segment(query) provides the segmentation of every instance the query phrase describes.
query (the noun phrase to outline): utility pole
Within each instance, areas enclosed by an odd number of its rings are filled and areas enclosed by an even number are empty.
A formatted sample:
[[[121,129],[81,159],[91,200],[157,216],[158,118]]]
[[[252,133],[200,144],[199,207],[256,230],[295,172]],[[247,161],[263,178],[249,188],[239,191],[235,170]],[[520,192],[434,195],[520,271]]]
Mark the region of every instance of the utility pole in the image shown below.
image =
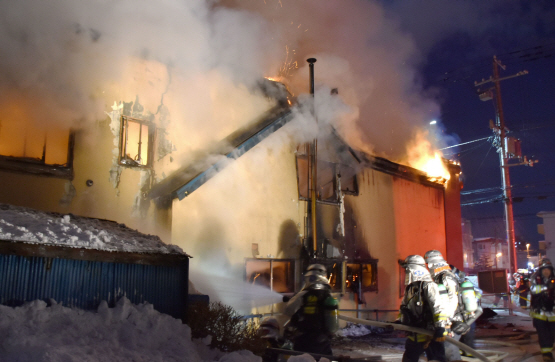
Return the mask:
[[[495,125],[490,125],[497,141],[497,152],[499,153],[502,183],[505,211],[505,222],[508,244],[508,250],[510,258],[510,264],[509,273],[511,274],[517,270],[517,264],[515,238],[513,208],[509,169],[506,130],[502,105],[500,86],[500,81],[528,74],[526,70],[504,78],[499,78],[499,66],[505,71],[505,66],[500,63],[494,55],[493,60],[493,76],[488,79],[481,82],[475,82],[475,86],[479,86],[488,83],[493,83],[495,86],[484,91],[479,91],[481,101],[493,99],[493,89],[495,92],[495,102],[496,120]]]

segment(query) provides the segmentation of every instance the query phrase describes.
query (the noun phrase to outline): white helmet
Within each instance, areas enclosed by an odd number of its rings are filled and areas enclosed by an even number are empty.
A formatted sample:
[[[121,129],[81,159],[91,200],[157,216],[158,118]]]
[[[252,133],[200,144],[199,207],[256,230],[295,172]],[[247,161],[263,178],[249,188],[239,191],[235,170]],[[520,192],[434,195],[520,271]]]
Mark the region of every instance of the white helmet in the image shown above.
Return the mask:
[[[442,254],[437,250],[431,250],[427,252],[426,253],[424,257],[428,266],[436,264],[441,262],[445,262],[445,260]]]
[[[419,255],[409,255],[402,264],[406,271],[405,276],[405,285],[408,285],[414,282],[424,280],[428,281],[432,281],[429,271],[427,270],[425,260]]]
[[[329,283],[327,275],[327,271],[324,265],[320,264],[312,264],[308,266],[307,270],[304,275],[305,283],[304,288],[313,288],[317,289],[325,286],[329,287]]]
[[[439,274],[445,271],[451,271],[451,267],[449,265],[445,260],[442,255],[438,250],[429,250],[425,255],[426,262],[430,271],[431,276],[434,278]]]
[[[261,322],[258,330],[258,334],[263,338],[268,339],[275,339],[279,338],[280,330],[280,325],[275,317],[265,317]]]

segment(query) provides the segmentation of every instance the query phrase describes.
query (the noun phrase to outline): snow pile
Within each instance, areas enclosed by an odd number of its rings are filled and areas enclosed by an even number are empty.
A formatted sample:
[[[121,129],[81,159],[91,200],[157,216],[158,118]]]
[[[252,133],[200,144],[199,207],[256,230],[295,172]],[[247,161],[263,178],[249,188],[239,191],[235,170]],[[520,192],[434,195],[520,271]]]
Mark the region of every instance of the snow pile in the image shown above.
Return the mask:
[[[144,234],[112,221],[74,216],[73,214],[65,215],[4,204],[0,204],[0,240],[9,240],[45,244],[112,251],[119,251],[143,253],[175,253],[184,254],[183,250],[177,246],[164,244],[158,236]]]
[[[37,300],[15,308],[0,305],[0,353],[2,362],[62,361],[67,362],[130,362],[209,361],[232,362],[260,362],[261,358],[248,351],[225,353],[207,348],[208,340],[191,340],[191,329],[179,320],[154,310],[151,304],[132,305],[127,298],[121,298],[115,308],[109,308],[103,301],[96,312],[68,308],[54,302],[49,306],[43,301]]]
[[[343,337],[357,337],[367,335],[371,333],[371,331],[367,326],[358,324],[348,323],[348,325],[344,328],[339,331],[338,332],[339,335]]]

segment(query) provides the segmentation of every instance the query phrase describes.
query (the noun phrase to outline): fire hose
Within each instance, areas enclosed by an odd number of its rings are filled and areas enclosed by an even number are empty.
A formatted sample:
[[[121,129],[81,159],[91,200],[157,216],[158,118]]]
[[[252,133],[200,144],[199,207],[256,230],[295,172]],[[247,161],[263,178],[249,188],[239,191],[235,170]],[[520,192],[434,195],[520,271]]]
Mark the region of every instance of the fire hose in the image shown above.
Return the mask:
[[[411,327],[405,325],[392,323],[374,321],[355,318],[339,315],[339,319],[341,319],[348,322],[367,325],[371,326],[384,327],[390,326],[395,329],[422,334],[424,335],[433,336],[433,332],[431,331],[419,328]],[[446,342],[453,344],[462,350],[474,356],[480,360],[484,362],[493,362],[484,355],[463,343],[460,342],[452,338],[446,337]]]

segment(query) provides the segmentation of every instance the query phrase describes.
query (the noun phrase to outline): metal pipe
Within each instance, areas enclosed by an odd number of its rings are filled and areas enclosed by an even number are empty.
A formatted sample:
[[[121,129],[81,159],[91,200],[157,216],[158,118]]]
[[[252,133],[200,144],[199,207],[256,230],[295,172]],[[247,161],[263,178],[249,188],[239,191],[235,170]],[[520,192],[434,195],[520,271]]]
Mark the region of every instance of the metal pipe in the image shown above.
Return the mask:
[[[310,148],[311,163],[311,220],[314,257],[316,257],[318,249],[317,236],[317,224],[316,205],[316,201],[317,193],[316,195],[317,183],[317,136],[313,142]],[[312,112],[315,117],[314,106],[314,64],[317,60],[314,58],[310,58],[306,60],[309,64],[309,81],[310,93],[313,99],[312,108]]]

